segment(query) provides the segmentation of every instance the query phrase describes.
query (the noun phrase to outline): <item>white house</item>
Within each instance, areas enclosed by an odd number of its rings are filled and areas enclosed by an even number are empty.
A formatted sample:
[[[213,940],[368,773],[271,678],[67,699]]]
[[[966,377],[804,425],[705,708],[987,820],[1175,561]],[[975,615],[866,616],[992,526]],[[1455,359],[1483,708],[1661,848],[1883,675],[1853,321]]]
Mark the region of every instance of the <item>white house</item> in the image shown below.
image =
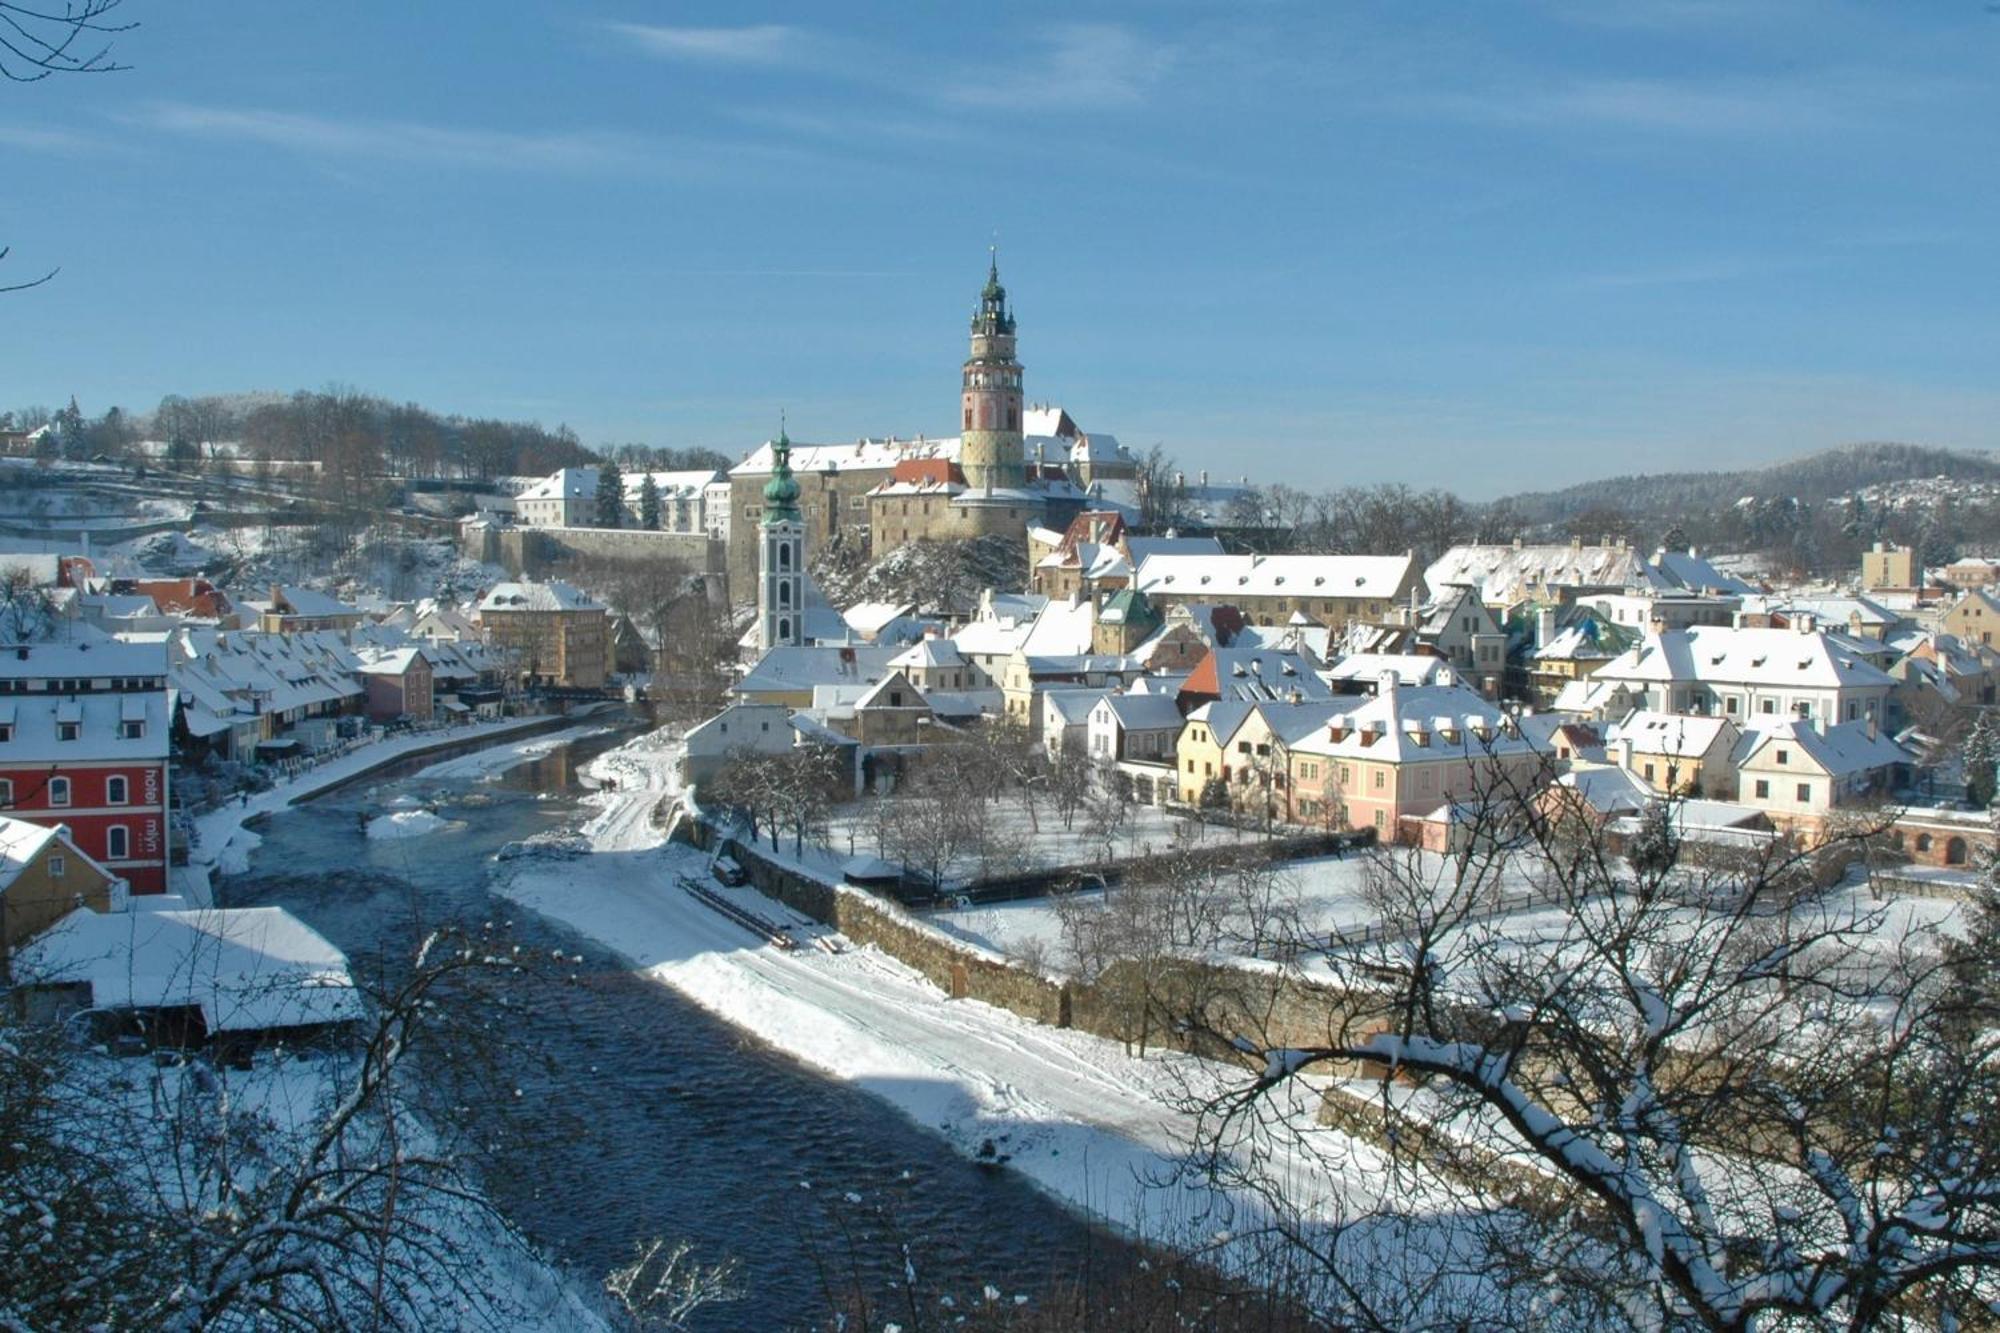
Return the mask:
[[[1642,707],[1661,712],[1719,714],[1749,724],[1758,719],[1798,718],[1840,723],[1881,718],[1897,681],[1870,662],[1864,648],[1842,636],[1818,631],[1809,616],[1792,628],[1748,628],[1705,626],[1647,634],[1637,645],[1596,670],[1590,682],[1597,689],[1625,686]]]

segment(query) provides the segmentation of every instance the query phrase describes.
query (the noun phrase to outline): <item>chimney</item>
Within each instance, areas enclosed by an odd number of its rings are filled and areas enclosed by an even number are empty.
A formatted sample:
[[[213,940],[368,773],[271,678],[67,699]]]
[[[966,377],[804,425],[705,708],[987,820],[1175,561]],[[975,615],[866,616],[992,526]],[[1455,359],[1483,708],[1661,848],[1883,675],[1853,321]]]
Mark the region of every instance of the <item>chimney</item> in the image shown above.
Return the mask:
[[[1199,472],[1199,483],[1205,489],[1209,483],[1209,475],[1208,470],[1204,469]]]
[[[1866,727],[1866,735],[1871,742],[1877,740],[1879,736],[1879,727],[1878,720],[1875,714],[1871,712],[1867,718]]]
[[[1377,691],[1378,695],[1393,692],[1401,682],[1400,674],[1395,669],[1385,669],[1378,673]]]
[[[1620,768],[1628,771],[1632,769],[1633,757],[1633,743],[1629,736],[1619,738],[1615,744],[1613,753],[1616,762]]]
[[[1555,626],[1556,616],[1553,608],[1544,607],[1537,610],[1536,614],[1534,647],[1538,649],[1545,647],[1550,643],[1555,635]]]
[[[1512,540],[1512,550],[1519,551],[1523,549],[1523,539],[1517,535]]]
[[[1570,541],[1570,550],[1574,553],[1580,553],[1582,546],[1582,539],[1580,535],[1573,535]]]

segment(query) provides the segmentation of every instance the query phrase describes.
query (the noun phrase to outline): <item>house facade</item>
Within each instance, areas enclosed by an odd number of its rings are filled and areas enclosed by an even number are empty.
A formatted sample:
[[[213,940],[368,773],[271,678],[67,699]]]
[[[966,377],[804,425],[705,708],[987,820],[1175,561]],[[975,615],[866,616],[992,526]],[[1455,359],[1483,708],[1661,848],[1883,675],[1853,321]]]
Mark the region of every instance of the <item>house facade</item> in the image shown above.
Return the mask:
[[[160,645],[107,643],[19,646],[0,653],[0,813],[43,826],[64,825],[76,846],[139,894],[167,891],[170,720],[165,649]]]

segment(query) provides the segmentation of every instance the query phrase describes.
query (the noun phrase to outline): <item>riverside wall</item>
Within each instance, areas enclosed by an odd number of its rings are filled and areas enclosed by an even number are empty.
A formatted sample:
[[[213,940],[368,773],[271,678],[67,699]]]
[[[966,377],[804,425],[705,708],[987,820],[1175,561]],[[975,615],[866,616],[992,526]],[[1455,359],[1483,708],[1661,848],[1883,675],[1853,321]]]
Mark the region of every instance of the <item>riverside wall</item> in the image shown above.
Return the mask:
[[[854,886],[828,884],[696,819],[685,824],[695,845],[708,850],[722,837],[752,884],[777,901],[836,930],[858,945],[873,945],[926,977],[953,998],[979,1000],[1045,1025],[1075,1029],[1129,1044],[1187,1049],[1224,1058],[1240,1056],[1228,1039],[1240,1036],[1260,1046],[1320,1046],[1348,1025],[1350,1010],[1345,992],[1264,966],[1237,966],[1187,958],[1119,963],[1091,982],[1049,976],[996,952],[950,936],[882,898]],[[1199,1015],[1199,1033],[1162,1017]]]

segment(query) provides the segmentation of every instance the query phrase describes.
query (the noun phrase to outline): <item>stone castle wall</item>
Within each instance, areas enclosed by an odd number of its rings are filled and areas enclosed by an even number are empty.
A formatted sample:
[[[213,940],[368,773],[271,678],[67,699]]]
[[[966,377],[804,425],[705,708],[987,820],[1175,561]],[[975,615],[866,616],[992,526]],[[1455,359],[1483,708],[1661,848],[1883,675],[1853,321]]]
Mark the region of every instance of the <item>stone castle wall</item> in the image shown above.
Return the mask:
[[[468,529],[461,543],[466,557],[502,565],[513,576],[536,580],[562,576],[564,567],[579,560],[671,560],[685,563],[691,571],[721,575],[726,564],[723,544],[700,533],[670,533],[642,529],[554,528],[505,527]]]

